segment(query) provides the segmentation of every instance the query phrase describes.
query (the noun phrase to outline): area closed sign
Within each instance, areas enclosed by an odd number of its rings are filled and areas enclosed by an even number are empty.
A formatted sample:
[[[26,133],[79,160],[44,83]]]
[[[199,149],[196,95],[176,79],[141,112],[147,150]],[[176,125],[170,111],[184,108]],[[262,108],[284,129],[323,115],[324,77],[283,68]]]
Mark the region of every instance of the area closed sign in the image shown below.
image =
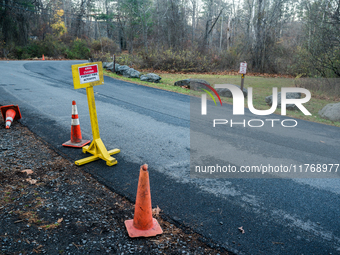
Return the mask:
[[[74,88],[76,89],[89,87],[104,84],[103,74],[102,67],[102,62],[94,62],[92,63],[80,64],[76,65],[72,65],[72,72],[74,84]]]
[[[98,69],[98,65],[89,65],[91,66],[79,67],[78,70],[79,70],[80,82],[82,84],[89,82],[98,81],[100,80],[99,75]]]
[[[246,62],[242,62],[241,64],[240,62],[240,69],[239,73],[244,74],[246,74],[247,68],[247,63]]]

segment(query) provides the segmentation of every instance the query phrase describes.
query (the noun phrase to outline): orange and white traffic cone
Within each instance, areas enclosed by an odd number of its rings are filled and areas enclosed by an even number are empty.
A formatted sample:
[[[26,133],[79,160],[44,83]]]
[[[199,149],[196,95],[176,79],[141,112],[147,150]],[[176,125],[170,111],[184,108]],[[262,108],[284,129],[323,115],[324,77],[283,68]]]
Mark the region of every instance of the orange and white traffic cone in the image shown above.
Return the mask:
[[[87,144],[91,142],[90,140],[82,140],[82,138],[78,114],[76,103],[75,101],[72,101],[72,111],[71,130],[71,140],[68,141],[62,144],[63,146],[70,147],[80,148]]]
[[[11,125],[11,123],[15,120],[21,119],[22,118],[19,107],[16,105],[9,105],[5,106],[1,106],[0,108],[3,118],[6,122],[6,129],[9,129]]]
[[[44,53],[42,56],[42,60],[45,60]]]
[[[129,236],[133,238],[136,237],[146,237],[155,236],[163,233],[163,232],[157,220],[152,217],[152,212],[151,197],[149,180],[148,165],[144,164],[140,169],[140,172],[138,185],[134,215],[134,219],[128,220],[125,221],[125,225],[127,229]]]

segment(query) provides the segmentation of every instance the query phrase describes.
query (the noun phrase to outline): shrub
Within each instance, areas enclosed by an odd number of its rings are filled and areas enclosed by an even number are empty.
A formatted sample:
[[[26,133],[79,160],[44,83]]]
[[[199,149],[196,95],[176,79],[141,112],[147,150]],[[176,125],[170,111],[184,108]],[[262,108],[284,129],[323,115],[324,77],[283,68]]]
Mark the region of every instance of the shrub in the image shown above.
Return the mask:
[[[93,60],[106,62],[108,61],[112,61],[112,57],[114,53],[115,55],[119,50],[119,46],[112,40],[108,38],[102,38],[99,40],[94,40],[91,44],[90,46],[91,50],[91,57]]]
[[[13,55],[13,57],[18,59],[22,59],[22,56],[24,51],[23,47],[19,46],[16,46],[13,51],[10,55],[12,57]]]
[[[223,71],[229,69],[233,69],[238,67],[240,61],[240,57],[235,48],[231,48],[233,49],[222,51],[221,53],[217,54],[212,54],[213,56],[211,60],[218,70]]]
[[[302,87],[314,92],[325,95],[331,97],[335,97],[339,98],[340,96],[340,79],[336,78],[300,78],[298,75],[295,80],[295,86],[298,87]]]
[[[105,53],[99,52],[97,53],[91,53],[91,61],[95,62],[99,61],[106,62],[112,62],[112,58],[113,56],[109,53]]]
[[[312,64],[309,60],[310,59],[310,55],[307,50],[301,47],[297,47],[297,48],[293,57],[292,65],[288,67],[288,73],[293,75],[296,76],[300,74],[311,77],[315,75],[314,68]]]
[[[88,59],[90,56],[90,49],[89,49],[85,40],[77,39],[73,41],[69,49],[66,50],[67,58],[72,59]]]
[[[162,50],[156,50],[147,54],[145,52],[141,52],[139,55],[141,59],[140,68],[150,68],[167,71],[195,72],[203,72],[212,70],[216,66],[208,58],[197,51],[193,49],[191,50],[178,50],[176,51],[172,49],[165,50],[161,49]]]
[[[119,46],[112,40],[108,38],[102,38],[99,40],[94,40],[91,44],[91,52],[92,54],[102,52],[113,54],[116,54],[119,50]]]
[[[137,68],[143,68],[141,64],[141,59],[138,55],[122,54],[116,58],[116,63],[120,64],[121,65],[127,65],[132,67],[133,66]]]
[[[12,42],[8,44],[6,44],[2,39],[1,41],[1,36],[0,39],[0,47],[2,50],[0,52],[0,56],[2,55],[3,57],[7,58],[9,57],[10,59],[12,54],[13,56],[13,49],[15,49],[15,44]]]
[[[44,54],[45,56],[56,57],[65,53],[66,49],[66,47],[64,43],[55,37],[51,35],[46,35],[43,41],[31,41],[26,47],[26,51],[29,56],[34,57],[40,57]]]
[[[39,44],[40,43],[35,42],[31,42],[30,44],[26,46],[27,50],[31,56],[32,57],[38,57],[42,55],[43,53],[42,54],[42,49]]]

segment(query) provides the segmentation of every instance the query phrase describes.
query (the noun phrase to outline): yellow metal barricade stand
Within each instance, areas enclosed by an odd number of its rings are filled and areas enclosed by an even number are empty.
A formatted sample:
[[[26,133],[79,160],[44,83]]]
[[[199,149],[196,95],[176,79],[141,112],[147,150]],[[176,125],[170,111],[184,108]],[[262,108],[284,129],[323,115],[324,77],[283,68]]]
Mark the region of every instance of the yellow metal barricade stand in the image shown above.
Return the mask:
[[[72,65],[72,72],[74,84],[74,89],[86,88],[87,97],[92,130],[93,140],[89,146],[84,146],[82,149],[83,153],[87,152],[93,155],[89,157],[75,161],[75,164],[79,166],[99,159],[99,158],[105,161],[108,166],[111,166],[117,164],[117,160],[110,156],[118,153],[121,151],[119,149],[115,149],[108,151],[105,146],[100,137],[97,116],[93,86],[100,85],[104,83],[102,68],[102,62],[94,62],[90,63],[76,65]]]

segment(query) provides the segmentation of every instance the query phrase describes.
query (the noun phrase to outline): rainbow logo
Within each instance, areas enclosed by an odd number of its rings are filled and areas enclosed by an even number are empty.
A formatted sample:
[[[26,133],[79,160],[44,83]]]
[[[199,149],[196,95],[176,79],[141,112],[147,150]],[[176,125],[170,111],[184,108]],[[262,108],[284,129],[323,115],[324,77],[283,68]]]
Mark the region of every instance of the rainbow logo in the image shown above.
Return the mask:
[[[220,97],[215,89],[209,85],[202,83],[200,83],[204,85],[212,91],[214,92],[214,93],[217,97],[218,98],[221,105],[222,107],[222,102]],[[212,94],[212,93],[205,89],[201,89],[204,91],[212,98],[215,104],[216,105],[217,105],[216,101]]]

